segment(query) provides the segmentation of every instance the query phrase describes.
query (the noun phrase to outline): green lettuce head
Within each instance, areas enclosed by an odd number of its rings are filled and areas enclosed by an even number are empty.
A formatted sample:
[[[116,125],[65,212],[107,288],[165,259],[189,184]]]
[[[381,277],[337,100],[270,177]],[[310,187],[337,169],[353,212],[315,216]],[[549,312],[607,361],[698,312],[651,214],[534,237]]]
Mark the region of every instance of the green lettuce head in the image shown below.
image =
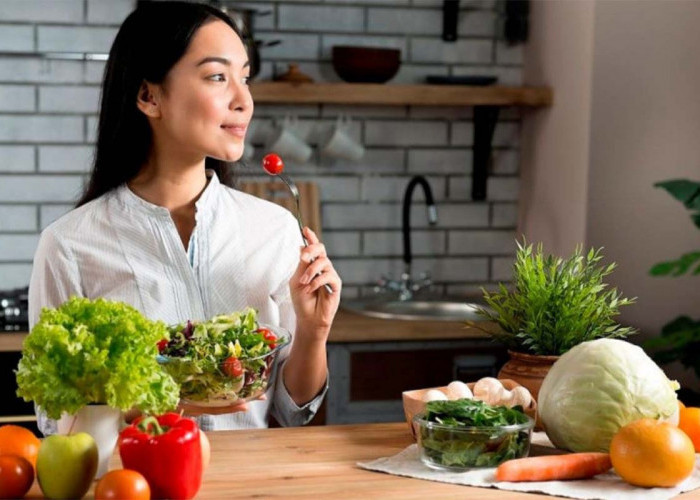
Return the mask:
[[[555,446],[576,452],[595,451],[607,452],[614,434],[623,426],[641,418],[647,418],[676,421],[678,417],[678,404],[675,392],[679,387],[677,382],[669,380],[664,373],[641,348],[625,341],[614,339],[598,339],[575,346],[559,358],[545,377],[538,396],[538,413],[547,435]]]
[[[164,323],[150,321],[134,308],[121,302],[73,297],[56,309],[43,309],[38,322],[24,341],[22,355],[16,373],[18,387],[17,394],[27,401],[33,401],[55,420],[64,412],[70,415],[89,403],[105,404],[124,411],[135,407],[147,413],[162,413],[176,407],[179,396],[179,387],[169,375],[164,372],[156,360],[158,341],[167,336],[167,329]]]

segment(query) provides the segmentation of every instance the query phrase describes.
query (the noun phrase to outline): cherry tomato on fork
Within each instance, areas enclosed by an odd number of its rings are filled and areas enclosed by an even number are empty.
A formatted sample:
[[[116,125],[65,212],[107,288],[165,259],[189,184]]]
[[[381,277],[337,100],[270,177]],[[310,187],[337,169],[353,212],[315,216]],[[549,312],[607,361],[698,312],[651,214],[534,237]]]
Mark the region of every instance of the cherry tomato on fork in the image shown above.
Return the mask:
[[[284,164],[280,156],[274,153],[269,153],[263,157],[262,161],[263,169],[270,175],[276,175],[281,174],[284,168]]]
[[[241,363],[239,359],[234,356],[230,356],[223,362],[222,367],[222,371],[227,375],[233,378],[239,377],[243,375],[243,368]]]

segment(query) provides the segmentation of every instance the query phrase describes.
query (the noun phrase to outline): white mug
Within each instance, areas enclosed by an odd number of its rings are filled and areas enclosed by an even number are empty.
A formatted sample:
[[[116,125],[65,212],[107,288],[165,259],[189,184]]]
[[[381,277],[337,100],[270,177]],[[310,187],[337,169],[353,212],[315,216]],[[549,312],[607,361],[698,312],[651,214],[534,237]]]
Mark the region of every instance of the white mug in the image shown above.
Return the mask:
[[[308,161],[312,154],[312,148],[292,131],[295,126],[298,122],[296,120],[292,121],[288,116],[281,125],[276,126],[272,133],[268,137],[265,147],[267,152],[273,152],[281,156],[285,160],[289,160],[298,163],[304,163]]]
[[[350,119],[340,116],[337,120],[335,125],[319,140],[319,150],[322,155],[332,157],[355,161],[359,161],[363,156],[365,151],[364,147],[351,137],[349,133]]]

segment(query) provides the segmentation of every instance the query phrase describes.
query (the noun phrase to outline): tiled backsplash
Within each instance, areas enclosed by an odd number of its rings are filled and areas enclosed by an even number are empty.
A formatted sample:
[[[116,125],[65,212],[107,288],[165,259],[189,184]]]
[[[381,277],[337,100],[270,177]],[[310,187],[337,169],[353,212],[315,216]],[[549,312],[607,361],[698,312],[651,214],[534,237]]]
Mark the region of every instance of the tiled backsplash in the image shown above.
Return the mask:
[[[316,151],[308,164],[288,166],[287,172],[297,180],[314,180],[321,188],[324,240],[345,284],[347,297],[369,292],[372,283],[383,274],[399,275],[402,269],[401,206],[404,190],[411,176],[419,173],[429,178],[438,207],[439,219],[436,227],[428,227],[422,192],[417,190],[412,211],[414,272],[429,271],[442,293],[464,293],[509,278],[516,233],[519,157],[519,111],[504,109],[495,131],[493,160],[486,202],[473,202],[470,195],[473,129],[471,108],[382,106],[258,105],[255,111],[257,152],[262,153],[263,132],[275,120],[291,114],[299,118],[299,130],[311,142],[315,131],[331,126],[340,114],[352,117],[351,134],[366,147],[365,157],[356,163],[319,157]],[[0,56],[0,289],[27,285],[39,231],[72,207],[90,168],[103,63]],[[236,3],[272,13],[256,20],[257,39],[283,41],[279,46],[261,48],[263,63],[258,79],[268,79],[287,70],[290,61],[318,81],[338,81],[330,61],[331,46],[340,44],[394,47],[402,49],[402,69],[391,83],[421,83],[427,75],[497,75],[501,84],[521,84],[521,47],[509,48],[501,41],[499,5],[491,0],[462,1],[456,44],[441,41],[442,0],[299,1],[240,2]],[[2,0],[0,7],[0,52],[69,51],[107,52],[119,24],[135,5],[135,0]],[[246,166],[238,167],[246,178],[258,172],[259,154]]]

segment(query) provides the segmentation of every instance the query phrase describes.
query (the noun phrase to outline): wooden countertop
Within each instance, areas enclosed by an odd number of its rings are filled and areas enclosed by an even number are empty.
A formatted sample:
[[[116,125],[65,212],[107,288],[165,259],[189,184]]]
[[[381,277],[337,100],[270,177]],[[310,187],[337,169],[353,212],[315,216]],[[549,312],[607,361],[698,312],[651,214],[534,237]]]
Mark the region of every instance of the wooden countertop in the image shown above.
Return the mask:
[[[356,462],[367,461],[396,454],[412,442],[405,422],[399,423],[328,426],[209,432],[212,454],[211,463],[204,476],[202,488],[196,498],[201,499],[241,498],[330,499],[424,499],[428,498],[485,500],[492,499],[516,499],[553,498],[548,496],[465,486],[414,479],[364,470],[357,467]],[[685,499],[700,499],[700,489],[677,497]],[[110,469],[121,467],[117,452],[110,462]],[[41,493],[35,482],[29,497],[37,498]],[[92,490],[87,498],[92,498]]]
[[[466,326],[460,322],[388,320],[369,317],[345,310],[341,308],[337,314],[329,338],[328,343],[347,343],[370,342],[444,340],[467,339],[486,339],[490,337],[480,330]],[[0,336],[0,352],[15,351],[21,351],[23,339],[28,334],[24,332],[3,333]]]
[[[462,322],[389,320],[367,317],[341,308],[338,312],[332,327],[328,343],[404,341],[445,340],[452,339],[487,339],[491,337],[476,328],[466,326]]]

